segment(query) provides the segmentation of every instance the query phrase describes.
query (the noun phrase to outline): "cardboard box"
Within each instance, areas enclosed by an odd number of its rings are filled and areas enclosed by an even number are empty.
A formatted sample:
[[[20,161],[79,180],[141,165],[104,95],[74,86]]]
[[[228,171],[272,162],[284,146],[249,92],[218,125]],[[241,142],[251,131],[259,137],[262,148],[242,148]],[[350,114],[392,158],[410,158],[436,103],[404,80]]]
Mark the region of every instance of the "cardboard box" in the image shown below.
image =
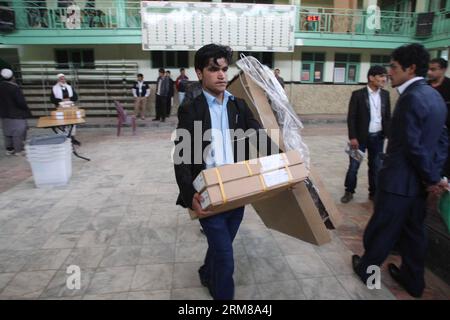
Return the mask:
[[[85,116],[85,111],[84,109],[80,109],[76,107],[66,107],[64,108],[59,108],[58,107],[56,111],[51,111],[51,118],[54,119],[58,120],[71,119],[77,119],[84,118]]]
[[[203,200],[201,203],[203,209],[214,212],[211,215],[227,211],[251,203],[256,200],[269,198],[278,193],[293,186],[307,178],[308,172],[304,164],[300,163],[291,166],[237,179],[208,186],[201,193]],[[190,209],[190,214],[193,219],[198,218],[195,212]]]
[[[242,178],[267,172],[287,166],[291,166],[295,164],[299,164],[303,162],[300,153],[296,150],[292,150],[285,153],[277,154],[232,164],[220,166],[220,167],[203,170],[194,180],[193,185],[197,192],[203,191],[206,187],[219,184],[219,175],[223,183]],[[215,170],[219,170],[219,174]]]
[[[333,200],[324,187],[316,171],[311,167],[311,171],[309,177],[319,190],[318,196],[324,208],[320,212],[305,182],[298,183],[296,187],[277,194],[269,199],[264,199],[252,203],[252,205],[265,224],[268,227],[302,240],[317,245],[321,245],[331,241],[331,237],[327,228],[336,228],[340,223],[342,219],[340,214],[335,205]],[[279,125],[265,94],[264,90],[257,86],[252,79],[242,72],[228,85],[228,90],[235,96],[245,100],[256,118],[266,130],[270,137],[272,133],[270,129],[279,129]],[[282,151],[286,149],[280,136],[279,146]]]

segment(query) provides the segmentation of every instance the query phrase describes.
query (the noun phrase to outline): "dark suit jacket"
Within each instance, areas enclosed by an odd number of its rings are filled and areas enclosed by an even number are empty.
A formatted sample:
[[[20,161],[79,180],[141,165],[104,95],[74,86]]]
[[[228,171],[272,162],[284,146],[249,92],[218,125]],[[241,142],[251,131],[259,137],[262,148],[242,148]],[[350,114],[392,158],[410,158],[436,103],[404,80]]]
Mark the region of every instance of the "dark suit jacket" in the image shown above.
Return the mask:
[[[445,123],[447,114],[446,105],[438,92],[426,84],[423,79],[410,84],[398,99],[393,116],[387,151],[382,168],[379,173],[379,188],[387,192],[410,197],[424,195],[426,186],[432,185],[440,181],[440,174],[447,155],[447,130]]]
[[[155,92],[156,94],[158,93],[158,89],[159,81],[162,81],[159,95],[162,96],[167,97],[169,93],[170,88],[169,87],[170,85],[169,78],[164,76],[164,77],[159,76],[157,79]]]
[[[350,101],[347,119],[348,131],[349,139],[357,139],[359,143],[366,143],[369,131],[370,115],[370,106],[368,88],[366,87],[353,91]],[[384,136],[387,137],[389,130],[391,115],[391,109],[389,95],[388,91],[381,89],[380,95],[381,105],[382,129]]]
[[[29,109],[22,91],[18,85],[10,81],[2,81],[0,84],[0,118],[18,119],[22,119],[31,118],[31,113]]]
[[[175,141],[175,156],[183,157],[183,151],[188,151],[180,148],[184,142],[180,128],[188,131],[190,135],[190,163],[178,163],[174,162],[176,180],[179,187],[180,193],[177,200],[177,204],[186,207],[192,208],[192,201],[193,197],[196,192],[192,184],[194,180],[197,176],[206,166],[203,158],[204,150],[210,145],[210,141],[205,141],[202,138],[207,130],[211,129],[211,118],[208,103],[203,93],[187,103],[183,103],[179,108],[178,113],[177,137]],[[249,129],[253,129],[257,130],[261,128],[260,124],[254,117],[244,100],[233,97],[228,100],[227,108],[229,124],[229,129],[242,129],[245,131]],[[279,151],[263,131],[259,131],[257,146],[259,146],[259,139],[264,139],[268,144],[267,154],[271,154],[271,150],[277,150],[275,153]],[[249,156],[248,145],[245,145],[245,159],[237,159],[238,139],[234,138],[233,143],[235,162],[240,161],[247,160]],[[201,132],[194,132],[194,121],[201,121]],[[239,141],[249,142],[244,139]]]

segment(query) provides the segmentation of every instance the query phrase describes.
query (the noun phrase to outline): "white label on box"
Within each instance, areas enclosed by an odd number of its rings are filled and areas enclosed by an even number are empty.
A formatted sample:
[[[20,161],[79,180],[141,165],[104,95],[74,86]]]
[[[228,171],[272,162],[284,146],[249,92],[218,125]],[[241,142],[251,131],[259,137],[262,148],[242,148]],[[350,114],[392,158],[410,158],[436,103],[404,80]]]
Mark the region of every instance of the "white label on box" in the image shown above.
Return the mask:
[[[200,173],[195,179],[193,182],[194,189],[198,192],[199,192],[205,187],[205,183],[204,178],[202,173]]]
[[[262,171],[264,172],[269,171],[280,168],[285,166],[285,160],[286,159],[282,158],[281,154],[275,154],[270,156],[261,158],[259,159],[262,167]]]
[[[278,185],[283,184],[289,181],[289,176],[286,170],[287,169],[281,169],[275,171],[269,172],[262,175],[265,183],[268,188]]]
[[[203,193],[201,193],[202,198],[201,205],[202,209],[204,209],[208,207],[211,203],[211,201],[208,193],[206,189]]]

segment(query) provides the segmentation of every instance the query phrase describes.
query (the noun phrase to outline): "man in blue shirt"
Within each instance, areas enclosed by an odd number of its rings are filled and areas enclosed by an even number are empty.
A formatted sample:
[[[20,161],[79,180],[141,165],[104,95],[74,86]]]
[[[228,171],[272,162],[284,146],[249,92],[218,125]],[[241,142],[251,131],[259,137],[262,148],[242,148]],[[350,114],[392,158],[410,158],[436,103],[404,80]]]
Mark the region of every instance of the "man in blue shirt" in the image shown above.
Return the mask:
[[[186,142],[182,133],[187,131],[190,138],[188,145],[189,150],[183,150],[178,154],[174,154],[175,173],[180,192],[177,202],[181,206],[192,209],[200,217],[199,221],[208,240],[208,248],[204,264],[199,270],[200,282],[208,288],[213,298],[217,300],[229,300],[234,298],[234,284],[233,280],[234,264],[232,243],[236,235],[243,217],[244,207],[239,208],[211,216],[207,216],[210,212],[203,210],[201,206],[201,195],[197,193],[192,184],[197,175],[204,169],[218,166],[243,160],[237,151],[237,139],[232,139],[229,130],[241,129],[245,131],[249,129],[257,130],[258,139],[265,139],[268,154],[271,149],[270,141],[253,115],[244,100],[233,97],[226,89],[227,85],[227,71],[231,62],[232,52],[229,47],[213,44],[209,44],[199,49],[195,56],[195,69],[202,87],[202,93],[191,101],[182,104],[178,111],[177,137],[175,141],[176,147]],[[185,152],[190,154],[187,160],[182,158]],[[202,138],[208,136],[207,132],[211,132],[210,139]],[[246,151],[244,158],[250,157]],[[202,130],[196,129],[199,124]]]

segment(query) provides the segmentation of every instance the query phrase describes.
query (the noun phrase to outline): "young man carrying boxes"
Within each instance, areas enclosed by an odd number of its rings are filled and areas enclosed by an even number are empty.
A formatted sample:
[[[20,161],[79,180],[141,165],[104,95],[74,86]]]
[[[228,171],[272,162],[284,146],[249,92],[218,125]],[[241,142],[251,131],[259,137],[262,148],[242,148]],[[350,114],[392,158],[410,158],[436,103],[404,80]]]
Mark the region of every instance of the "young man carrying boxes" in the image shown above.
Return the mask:
[[[194,180],[202,170],[236,162],[248,159],[248,153],[244,151],[244,156],[235,151],[238,143],[230,134],[230,130],[256,130],[259,141],[263,136],[267,143],[267,135],[263,135],[264,131],[258,131],[261,127],[244,101],[236,98],[226,91],[228,66],[231,62],[232,52],[230,48],[221,45],[209,44],[199,49],[195,56],[195,69],[202,86],[202,93],[192,101],[181,105],[178,111],[178,123],[175,142],[174,162],[176,179],[180,190],[177,204],[190,209],[198,216],[203,217],[199,221],[208,240],[208,249],[204,264],[199,270],[201,283],[208,288],[213,298],[223,300],[234,299],[234,284],[233,279],[234,265],[232,244],[243,217],[244,207],[242,206],[211,216],[212,211],[203,209],[201,204],[204,200],[194,188],[193,184]],[[209,132],[209,138],[203,139]],[[270,154],[270,145],[266,149]]]

